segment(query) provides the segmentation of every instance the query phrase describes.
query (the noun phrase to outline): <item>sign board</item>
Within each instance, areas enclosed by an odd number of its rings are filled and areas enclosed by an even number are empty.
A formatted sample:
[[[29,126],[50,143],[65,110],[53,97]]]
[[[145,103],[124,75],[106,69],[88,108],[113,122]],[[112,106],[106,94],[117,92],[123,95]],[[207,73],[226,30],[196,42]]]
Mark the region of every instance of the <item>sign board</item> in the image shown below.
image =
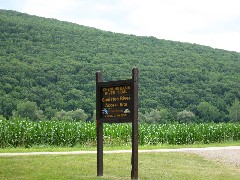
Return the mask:
[[[102,78],[102,73],[97,71],[96,76],[96,114],[97,136],[97,176],[103,176],[103,123],[119,123],[132,122],[132,157],[131,161],[132,165],[131,178],[134,179],[138,179],[138,69],[133,67],[132,74],[132,79],[115,81],[104,82]]]
[[[131,122],[133,121],[133,93],[132,80],[124,80],[126,81],[121,81],[103,82],[99,83],[98,87],[99,93],[99,97],[98,102],[99,100],[100,104],[98,112],[100,112],[100,116],[99,120],[102,122],[107,123]]]

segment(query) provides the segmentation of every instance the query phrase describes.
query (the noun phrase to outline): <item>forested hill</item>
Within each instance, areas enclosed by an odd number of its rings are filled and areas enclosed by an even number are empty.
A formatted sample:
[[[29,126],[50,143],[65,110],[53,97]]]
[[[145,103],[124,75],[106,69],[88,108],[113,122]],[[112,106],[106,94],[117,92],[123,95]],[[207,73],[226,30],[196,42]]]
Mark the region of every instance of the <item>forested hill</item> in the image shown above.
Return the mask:
[[[10,117],[20,109],[23,102],[31,102],[36,103],[38,112],[42,112],[41,117],[50,118],[63,109],[65,112],[82,108],[87,114],[92,115],[95,108],[95,71],[102,71],[105,81],[131,78],[131,71],[133,67],[138,67],[140,77],[139,108],[142,113],[150,112],[155,109],[159,116],[172,119],[176,118],[178,113],[185,110],[193,112],[197,117],[217,121],[229,120],[228,111],[234,101],[240,98],[240,53],[221,50],[195,44],[185,43],[163,40],[152,37],[141,37],[104,31],[71,23],[24,14],[13,11],[0,10],[0,115]],[[203,112],[204,108],[215,113],[213,117],[209,117]]]

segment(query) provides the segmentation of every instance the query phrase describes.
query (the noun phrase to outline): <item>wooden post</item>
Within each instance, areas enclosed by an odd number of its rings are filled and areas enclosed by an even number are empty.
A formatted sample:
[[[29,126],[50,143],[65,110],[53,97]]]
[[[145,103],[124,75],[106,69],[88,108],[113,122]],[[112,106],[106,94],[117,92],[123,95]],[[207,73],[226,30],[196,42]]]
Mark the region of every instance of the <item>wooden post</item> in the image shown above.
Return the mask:
[[[96,111],[96,117],[97,135],[97,176],[103,176],[103,124],[104,123],[100,122],[100,112],[98,111],[100,104],[99,99],[99,95],[100,97],[98,86],[98,82],[102,82],[103,81],[102,77],[102,73],[100,72],[96,72]]]
[[[138,179],[138,70],[137,68],[133,68],[132,72],[133,88],[133,99],[134,97],[133,104],[134,102],[133,106],[134,110],[132,126],[132,165],[131,178],[134,179]]]

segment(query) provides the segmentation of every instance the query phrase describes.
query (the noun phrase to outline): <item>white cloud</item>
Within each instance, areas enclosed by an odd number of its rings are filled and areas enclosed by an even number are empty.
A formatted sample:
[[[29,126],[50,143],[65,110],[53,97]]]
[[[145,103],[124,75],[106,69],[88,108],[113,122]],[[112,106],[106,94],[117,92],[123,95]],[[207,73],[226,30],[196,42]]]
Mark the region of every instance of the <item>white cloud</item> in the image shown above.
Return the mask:
[[[49,17],[57,17],[63,12],[67,10],[70,11],[70,9],[74,7],[75,0],[67,0],[69,1],[61,0],[56,1],[50,0],[33,0],[35,1],[29,0],[23,0],[22,3],[22,7],[21,5],[20,10],[27,13],[36,15],[40,16]]]
[[[232,51],[236,51],[240,52],[240,47],[239,49],[240,41],[240,33],[238,32],[226,32],[221,33],[213,33],[201,34],[197,36],[190,36],[188,40],[188,42],[196,43],[197,42],[198,44],[211,46],[211,47],[220,49],[224,49]],[[188,38],[187,36],[186,39]]]
[[[135,9],[131,14],[130,18],[133,23],[137,24],[138,28],[134,33],[141,35],[151,35],[159,38],[187,42],[198,43],[204,45],[231,50],[240,51],[240,43],[239,39],[240,27],[240,23],[231,23],[232,19],[237,19],[236,22],[240,22],[240,12],[238,8],[240,4],[237,0],[203,0],[199,1],[187,0],[176,1],[178,0],[160,1],[151,0],[145,1],[139,1],[135,0],[134,3]]]

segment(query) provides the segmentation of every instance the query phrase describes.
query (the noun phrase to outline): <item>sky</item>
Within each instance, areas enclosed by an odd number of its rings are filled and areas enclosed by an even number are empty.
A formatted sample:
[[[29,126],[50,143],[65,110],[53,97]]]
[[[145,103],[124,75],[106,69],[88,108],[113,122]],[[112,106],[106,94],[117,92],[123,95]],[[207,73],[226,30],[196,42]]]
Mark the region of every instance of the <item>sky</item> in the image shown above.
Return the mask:
[[[14,10],[32,15],[35,15],[48,18],[54,18],[59,20],[71,22],[108,31],[129,34],[133,34],[139,36],[153,36],[159,39],[162,39],[185,42],[194,43],[220,49],[240,52],[240,0],[0,0],[0,9]]]

